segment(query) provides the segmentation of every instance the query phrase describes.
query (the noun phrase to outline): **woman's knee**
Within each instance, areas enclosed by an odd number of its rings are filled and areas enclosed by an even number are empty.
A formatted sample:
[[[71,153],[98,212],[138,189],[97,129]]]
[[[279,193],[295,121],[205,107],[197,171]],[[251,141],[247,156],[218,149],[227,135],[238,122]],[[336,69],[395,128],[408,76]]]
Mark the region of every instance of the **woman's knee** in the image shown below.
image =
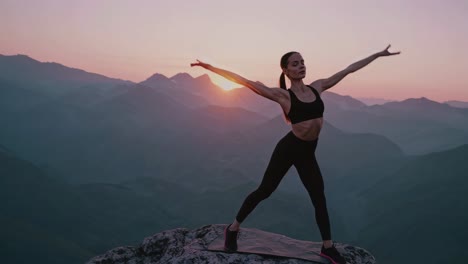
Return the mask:
[[[326,200],[324,192],[322,188],[321,190],[315,190],[309,191],[309,195],[311,199],[314,206],[317,207],[326,206]]]

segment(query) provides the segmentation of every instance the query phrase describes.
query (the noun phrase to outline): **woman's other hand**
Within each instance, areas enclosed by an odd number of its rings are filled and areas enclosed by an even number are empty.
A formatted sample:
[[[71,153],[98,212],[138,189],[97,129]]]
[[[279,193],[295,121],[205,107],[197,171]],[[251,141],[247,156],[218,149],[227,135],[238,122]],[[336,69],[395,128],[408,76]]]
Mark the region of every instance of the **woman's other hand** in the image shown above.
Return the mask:
[[[387,56],[400,54],[400,51],[396,52],[389,52],[388,49],[392,46],[389,44],[386,49],[385,49],[377,54],[380,56]]]
[[[200,60],[197,59],[197,63],[193,63],[189,64],[192,66],[190,67],[196,66],[200,66],[206,69],[208,69],[209,65],[210,67],[211,65],[200,61]]]

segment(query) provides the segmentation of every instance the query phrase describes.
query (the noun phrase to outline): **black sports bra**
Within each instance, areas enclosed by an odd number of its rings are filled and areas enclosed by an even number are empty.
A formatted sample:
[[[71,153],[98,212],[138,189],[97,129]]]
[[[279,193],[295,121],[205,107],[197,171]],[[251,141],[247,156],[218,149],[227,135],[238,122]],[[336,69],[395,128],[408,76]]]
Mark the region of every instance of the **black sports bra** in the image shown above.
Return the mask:
[[[312,90],[316,97],[315,101],[309,103],[300,101],[296,96],[292,90],[288,89],[289,94],[290,92],[291,103],[291,107],[289,113],[287,114],[292,124],[298,123],[303,121],[322,117],[324,110],[324,104],[318,92],[311,86],[307,85]]]

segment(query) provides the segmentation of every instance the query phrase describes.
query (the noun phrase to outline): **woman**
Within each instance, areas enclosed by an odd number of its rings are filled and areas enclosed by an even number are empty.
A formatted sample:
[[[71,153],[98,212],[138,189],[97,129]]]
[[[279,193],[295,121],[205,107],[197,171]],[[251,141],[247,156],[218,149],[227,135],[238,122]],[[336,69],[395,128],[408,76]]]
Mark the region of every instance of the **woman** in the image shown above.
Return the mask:
[[[233,223],[227,226],[225,230],[225,249],[231,251],[237,251],[237,238],[240,225],[259,203],[271,195],[291,166],[294,165],[311,199],[315,209],[315,218],[320,231],[323,242],[320,255],[336,263],[345,263],[344,259],[336,249],[331,237],[330,225],[324,192],[324,186],[322,176],[315,157],[315,151],[323,122],[324,103],[319,95],[335,85],[347,75],[360,69],[379,57],[399,54],[401,52],[388,52],[389,44],[387,48],[364,59],[352,64],[343,70],[326,79],[319,79],[306,86],[302,81],[306,74],[306,67],[300,52],[287,52],[281,59],[280,65],[283,71],[280,77],[280,88],[270,88],[259,82],[254,82],[228,71],[214,67],[200,61],[191,64],[191,66],[200,66],[248,88],[262,96],[278,103],[282,108],[287,122],[291,124],[291,131],[279,141],[274,150],[261,183],[257,189],[248,195],[240,209]],[[290,79],[291,87],[286,90],[285,75]]]

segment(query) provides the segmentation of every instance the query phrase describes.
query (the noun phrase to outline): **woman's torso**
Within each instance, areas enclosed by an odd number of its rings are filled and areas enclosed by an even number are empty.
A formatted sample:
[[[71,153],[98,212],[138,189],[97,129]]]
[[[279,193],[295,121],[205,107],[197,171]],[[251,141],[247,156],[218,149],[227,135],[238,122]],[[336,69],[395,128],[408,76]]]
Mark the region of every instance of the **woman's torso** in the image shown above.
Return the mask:
[[[291,124],[293,133],[299,138],[306,141],[310,141],[314,140],[318,138],[322,127],[323,125],[323,117],[320,118],[317,118],[301,122],[302,123],[292,124],[292,126]]]
[[[320,103],[322,108],[317,110],[323,110],[323,103],[317,90],[313,91],[312,87],[307,88],[305,92],[295,92],[291,90],[285,91],[287,95],[287,99],[279,102],[281,106],[285,113],[292,115],[291,110],[296,111],[301,111],[302,109],[310,107],[315,108],[320,108]],[[296,123],[291,123],[292,131],[297,137],[303,140],[309,141],[314,140],[318,138],[323,124],[323,118],[320,113],[320,117],[313,117],[309,119],[303,120]],[[302,107],[298,107],[299,104]],[[292,109],[293,106],[296,109]]]

